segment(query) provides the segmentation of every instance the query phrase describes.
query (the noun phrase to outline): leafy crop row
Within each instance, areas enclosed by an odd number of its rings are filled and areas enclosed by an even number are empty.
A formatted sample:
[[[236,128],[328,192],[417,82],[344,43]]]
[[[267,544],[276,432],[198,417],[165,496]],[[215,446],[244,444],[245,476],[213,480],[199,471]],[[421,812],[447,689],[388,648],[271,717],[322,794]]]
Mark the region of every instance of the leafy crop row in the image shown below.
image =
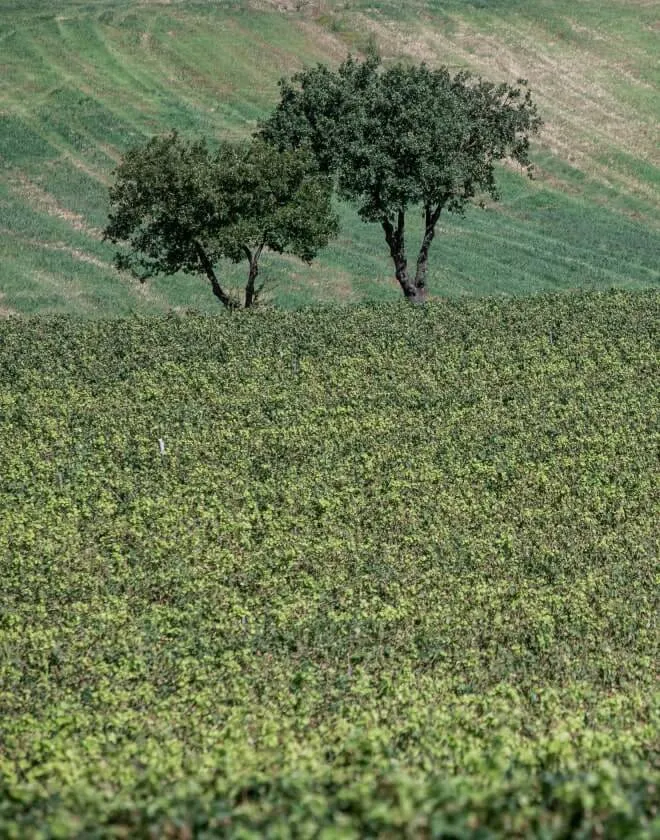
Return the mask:
[[[4,837],[531,837],[656,837],[660,829],[657,811],[659,773],[657,495],[659,294],[614,292],[510,301],[437,302],[420,309],[395,303],[361,308],[85,322],[67,318],[9,319],[0,326],[0,834]]]

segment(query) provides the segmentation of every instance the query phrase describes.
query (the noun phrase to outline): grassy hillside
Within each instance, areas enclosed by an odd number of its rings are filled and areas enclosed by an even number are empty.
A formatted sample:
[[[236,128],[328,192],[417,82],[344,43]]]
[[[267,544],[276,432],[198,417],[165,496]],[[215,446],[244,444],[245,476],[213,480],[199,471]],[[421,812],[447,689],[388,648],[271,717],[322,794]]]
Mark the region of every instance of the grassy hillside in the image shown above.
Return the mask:
[[[112,169],[129,144],[176,127],[185,134],[238,137],[248,135],[276,101],[278,77],[318,60],[334,63],[374,38],[388,59],[401,56],[465,67],[498,79],[529,78],[547,121],[535,150],[539,179],[530,185],[515,172],[504,172],[504,202],[462,220],[446,218],[433,253],[431,290],[435,295],[513,294],[556,288],[620,286],[639,287],[658,283],[657,255],[660,250],[658,148],[657,18],[653,5],[640,0],[609,0],[600,3],[539,0],[532,2],[469,0],[340,3],[333,0],[137,3],[108,0],[50,3],[41,0],[0,0],[0,311],[121,314],[191,307],[213,312],[218,307],[201,279],[162,280],[143,288],[113,270],[111,249],[98,239],[107,213],[107,189]],[[272,276],[272,300],[285,307],[326,300],[395,299],[398,295],[378,229],[360,224],[350,208],[342,208],[343,234],[310,269],[288,260],[271,258],[263,268]],[[227,265],[226,275],[242,282],[242,272]]]
[[[400,302],[339,310],[255,313],[231,318],[179,317],[82,322],[61,317],[0,322],[0,813],[2,837],[206,837],[613,838],[656,838],[659,765],[657,459],[659,293],[610,292],[515,300],[434,302],[421,312]]]

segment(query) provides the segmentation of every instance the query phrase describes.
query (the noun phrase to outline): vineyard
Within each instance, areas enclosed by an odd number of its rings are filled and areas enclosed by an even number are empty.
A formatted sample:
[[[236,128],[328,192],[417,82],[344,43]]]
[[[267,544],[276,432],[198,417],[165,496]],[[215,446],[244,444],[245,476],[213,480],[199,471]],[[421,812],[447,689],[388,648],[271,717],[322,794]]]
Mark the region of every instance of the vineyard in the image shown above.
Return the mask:
[[[439,300],[419,309],[397,302],[365,306],[85,321],[58,316],[0,321],[0,836],[9,838],[134,837],[336,838],[654,838],[660,834],[660,695],[658,691],[658,336],[660,293],[609,291],[510,300]]]

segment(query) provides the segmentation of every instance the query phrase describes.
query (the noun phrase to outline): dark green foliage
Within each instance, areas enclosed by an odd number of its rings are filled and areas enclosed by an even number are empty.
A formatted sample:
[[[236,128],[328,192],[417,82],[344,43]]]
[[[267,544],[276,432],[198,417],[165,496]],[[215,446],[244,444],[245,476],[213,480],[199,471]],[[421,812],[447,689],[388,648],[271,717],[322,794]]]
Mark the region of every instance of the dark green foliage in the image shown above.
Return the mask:
[[[264,312],[83,323],[65,318],[4,321],[0,331],[0,837],[225,837],[596,838],[653,838],[658,834],[657,428],[660,294],[619,292],[542,297],[505,303],[488,300],[430,304],[421,310],[398,304],[330,311]]]
[[[128,244],[131,250],[117,255],[118,268],[131,268],[143,279],[160,274],[170,275],[180,271],[206,274],[214,293],[225,306],[237,306],[221,286],[213,267],[219,258],[226,257],[236,263],[248,259],[249,271],[244,301],[246,309],[255,302],[262,287],[257,288],[258,260],[264,248],[280,253],[289,252],[309,262],[337,231],[337,220],[332,210],[330,185],[327,179],[319,175],[312,157],[304,152],[279,152],[257,141],[250,144],[223,144],[212,153],[204,141],[186,142],[173,133],[163,138],[153,138],[147,143],[128,152],[116,172],[116,182],[110,191],[111,211],[104,238]]]
[[[280,82],[281,100],[273,114],[260,128],[260,136],[279,148],[310,148],[324,171],[335,174],[339,196],[355,203],[363,220],[382,224],[399,283],[407,299],[424,298],[429,250],[442,209],[462,214],[468,202],[481,192],[498,199],[494,163],[508,157],[530,172],[529,138],[542,124],[524,79],[516,87],[475,79],[465,70],[452,77],[447,69],[397,64],[382,70],[376,54],[361,62],[349,57],[336,72],[321,64]],[[408,276],[405,242],[405,212],[421,205],[424,216],[424,232],[414,277]]]

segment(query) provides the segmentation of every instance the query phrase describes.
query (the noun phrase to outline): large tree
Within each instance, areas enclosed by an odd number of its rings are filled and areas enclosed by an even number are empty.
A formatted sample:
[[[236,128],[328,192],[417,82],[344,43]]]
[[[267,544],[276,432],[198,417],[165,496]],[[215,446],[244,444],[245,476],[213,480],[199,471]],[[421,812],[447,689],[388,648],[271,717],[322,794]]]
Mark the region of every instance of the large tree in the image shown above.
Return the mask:
[[[425,300],[429,251],[442,210],[463,214],[469,201],[484,194],[498,199],[495,162],[506,157],[515,160],[530,174],[529,138],[542,124],[524,79],[515,86],[485,81],[462,71],[452,76],[447,69],[397,64],[384,69],[378,56],[371,54],[364,63],[350,57],[335,72],[322,64],[280,81],[280,101],[270,118],[261,125],[259,135],[278,149],[310,148],[323,171],[333,175],[340,196],[356,204],[362,220],[381,224],[403,295],[415,303]],[[414,272],[409,271],[405,239],[406,213],[415,207],[423,211],[424,229]]]
[[[242,306],[253,306],[264,284],[257,286],[260,256],[265,248],[278,253],[288,252],[309,262],[338,230],[338,222],[331,206],[332,186],[328,177],[320,174],[314,157],[306,150],[278,150],[258,140],[240,144],[223,143],[213,152],[204,141],[185,141],[175,133],[155,138],[129,151],[115,172],[115,181],[110,190],[111,213],[103,238],[127,246],[116,254],[117,267],[130,270],[142,280],[159,274],[170,275],[178,271],[207,276],[216,297],[229,309],[242,304],[222,286],[215,269],[218,259],[225,258],[237,263],[247,259],[248,273]]]

